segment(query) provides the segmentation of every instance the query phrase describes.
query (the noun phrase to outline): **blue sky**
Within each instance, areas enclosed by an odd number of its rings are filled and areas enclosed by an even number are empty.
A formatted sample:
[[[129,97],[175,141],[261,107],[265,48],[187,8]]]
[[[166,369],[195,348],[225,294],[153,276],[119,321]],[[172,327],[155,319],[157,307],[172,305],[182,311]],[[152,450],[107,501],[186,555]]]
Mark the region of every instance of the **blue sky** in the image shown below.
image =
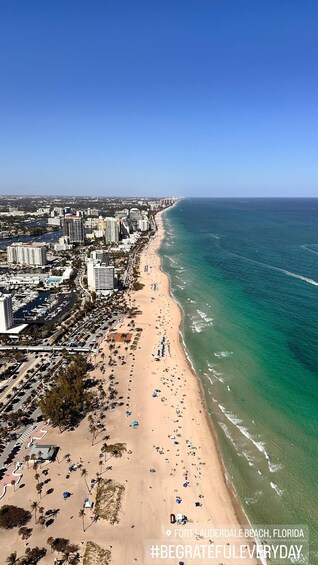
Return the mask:
[[[316,196],[318,176],[318,2],[287,0],[115,0],[0,0],[0,194],[98,194],[102,195],[131,194],[172,194],[204,196]]]

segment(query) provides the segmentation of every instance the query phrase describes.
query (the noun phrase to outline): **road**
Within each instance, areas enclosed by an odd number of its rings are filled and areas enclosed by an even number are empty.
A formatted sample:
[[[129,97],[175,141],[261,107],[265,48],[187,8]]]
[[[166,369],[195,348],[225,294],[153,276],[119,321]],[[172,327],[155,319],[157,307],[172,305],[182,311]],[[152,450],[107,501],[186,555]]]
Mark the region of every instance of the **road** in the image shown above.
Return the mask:
[[[6,391],[0,398],[0,402],[3,402],[6,397],[11,391],[12,388],[17,386],[19,383],[25,376],[30,369],[34,368],[37,363],[37,360],[32,357],[32,358],[25,362],[21,368],[21,371],[18,376],[10,385]]]
[[[25,345],[19,346],[11,345],[13,346],[0,346],[0,350],[17,350],[29,352],[29,351],[46,352],[65,351],[69,352],[86,353],[92,351],[92,349],[88,347],[81,347],[59,346],[45,346],[47,345],[29,346]]]

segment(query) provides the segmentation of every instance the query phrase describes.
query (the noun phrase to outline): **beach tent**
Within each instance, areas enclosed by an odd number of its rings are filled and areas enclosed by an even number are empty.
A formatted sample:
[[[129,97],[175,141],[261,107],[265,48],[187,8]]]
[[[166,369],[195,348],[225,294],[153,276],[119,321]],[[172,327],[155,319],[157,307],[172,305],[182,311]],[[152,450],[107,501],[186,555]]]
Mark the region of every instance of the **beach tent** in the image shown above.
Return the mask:
[[[135,427],[139,425],[139,422],[136,420],[135,419],[132,423],[132,426]]]
[[[176,514],[176,521],[181,524],[186,524],[187,521],[187,517],[183,514]]]

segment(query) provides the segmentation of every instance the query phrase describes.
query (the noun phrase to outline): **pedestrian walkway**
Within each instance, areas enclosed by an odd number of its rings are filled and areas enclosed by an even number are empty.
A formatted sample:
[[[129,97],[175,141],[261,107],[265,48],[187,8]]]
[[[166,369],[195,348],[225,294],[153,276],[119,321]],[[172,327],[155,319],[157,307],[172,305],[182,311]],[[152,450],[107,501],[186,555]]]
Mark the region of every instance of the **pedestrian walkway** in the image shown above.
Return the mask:
[[[12,461],[0,483],[0,499],[2,499],[11,483],[14,479],[15,484],[19,483],[23,474],[22,470],[30,451],[30,445],[33,440],[41,440],[45,436],[47,432],[44,428],[47,425],[42,423],[37,425],[33,425],[24,432],[17,441],[15,445],[21,445],[21,448]]]

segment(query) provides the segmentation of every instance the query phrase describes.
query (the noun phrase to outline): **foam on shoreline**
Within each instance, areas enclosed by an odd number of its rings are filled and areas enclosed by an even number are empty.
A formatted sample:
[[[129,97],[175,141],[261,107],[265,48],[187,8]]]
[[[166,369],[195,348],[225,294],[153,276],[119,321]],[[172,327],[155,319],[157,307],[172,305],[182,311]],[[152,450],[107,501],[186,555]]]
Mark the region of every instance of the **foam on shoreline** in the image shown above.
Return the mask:
[[[181,314],[181,320],[179,326],[179,337],[181,346],[190,370],[197,382],[204,410],[205,416],[211,435],[212,443],[211,447],[213,448],[213,443],[215,447],[222,472],[225,485],[229,493],[232,505],[233,511],[240,525],[250,525],[250,522],[239,499],[234,486],[225,466],[216,431],[209,411],[206,402],[205,390],[201,381],[196,372],[185,342],[182,327],[184,323],[185,315],[183,307],[173,293],[171,282],[171,278],[168,273],[163,270],[162,259],[159,252],[165,237],[165,230],[163,220],[162,222],[162,236],[156,252],[160,260],[160,268],[161,270],[167,278],[168,282],[169,295],[177,305]],[[233,354],[233,352],[227,352],[224,356],[229,356]],[[163,211],[158,213],[162,215],[168,210]],[[266,561],[262,561],[262,562],[266,565]]]

